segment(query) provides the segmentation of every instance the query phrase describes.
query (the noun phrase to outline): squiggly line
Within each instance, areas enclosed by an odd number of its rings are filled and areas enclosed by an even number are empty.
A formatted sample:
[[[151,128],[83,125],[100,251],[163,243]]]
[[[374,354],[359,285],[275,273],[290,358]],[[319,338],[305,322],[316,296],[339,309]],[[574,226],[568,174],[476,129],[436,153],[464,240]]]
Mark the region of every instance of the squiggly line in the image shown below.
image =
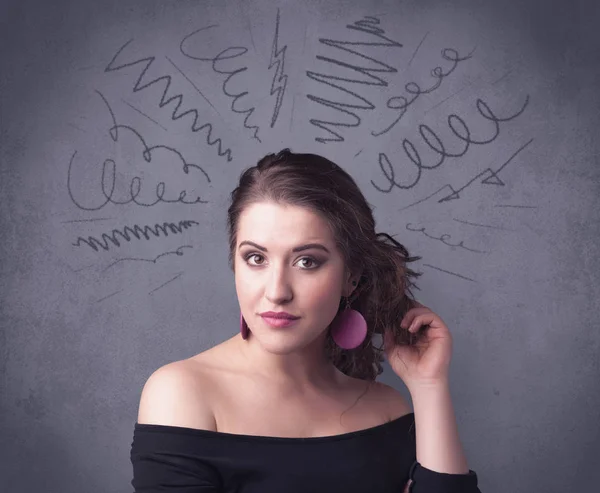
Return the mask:
[[[280,108],[282,104],[287,82],[288,76],[284,74],[285,55],[286,53],[287,45],[280,50],[278,48],[279,27],[280,19],[280,13],[278,8],[275,31],[269,65],[269,69],[276,65],[275,73],[273,77],[270,91],[270,95],[277,94],[276,102],[270,125],[272,129],[279,115]]]
[[[451,48],[446,48],[441,51],[442,57],[446,60],[453,62],[453,66],[446,72],[443,72],[441,67],[438,66],[431,70],[431,75],[438,79],[435,83],[427,89],[422,89],[416,82],[408,82],[405,86],[406,92],[414,96],[409,100],[404,96],[397,96],[389,98],[386,106],[390,109],[400,110],[398,117],[389,125],[380,131],[371,131],[371,135],[376,136],[380,136],[390,131],[404,115],[412,104],[423,94],[428,94],[433,92],[439,88],[444,78],[452,74],[460,62],[468,60],[472,57],[474,50],[465,57],[461,57],[457,51]],[[458,92],[448,97],[447,99],[456,95]],[[437,104],[443,104],[444,100]],[[468,86],[464,86],[462,90]]]
[[[496,140],[500,133],[500,123],[511,121],[523,113],[529,103],[529,96],[527,95],[524,104],[516,113],[506,117],[499,117],[493,112],[486,102],[479,98],[475,101],[478,112],[483,118],[493,123],[495,130],[494,134],[488,139],[477,140],[471,137],[471,131],[464,120],[458,114],[450,114],[447,119],[449,128],[455,136],[465,144],[463,150],[458,152],[452,152],[447,150],[444,144],[435,132],[428,126],[423,124],[419,125],[419,132],[422,138],[429,148],[440,156],[437,163],[428,165],[423,163],[420,154],[411,141],[403,138],[402,144],[405,154],[417,170],[416,176],[412,183],[404,184],[397,182],[395,176],[395,170],[386,153],[379,153],[379,167],[389,183],[389,188],[381,188],[371,180],[373,187],[383,193],[390,193],[394,187],[402,189],[412,189],[420,181],[423,169],[435,169],[442,165],[446,158],[458,158],[464,156],[469,150],[471,145],[486,145]],[[458,194],[454,193],[439,202],[458,198]],[[493,178],[498,177],[493,172]]]
[[[110,264],[101,271],[104,272],[115,265],[120,262],[127,261],[141,261],[150,262],[155,264],[158,259],[164,256],[174,254],[178,256],[183,256],[182,248],[193,248],[193,245],[182,245],[174,251],[167,252],[160,254],[153,259],[135,258],[122,258],[115,261]]]
[[[349,29],[373,35],[384,42],[354,42],[320,38],[319,42],[323,44],[357,56],[375,63],[377,67],[370,68],[355,64],[351,64],[332,58],[321,56],[315,58],[359,73],[369,78],[368,80],[342,77],[310,71],[305,72],[308,77],[318,82],[342,91],[363,103],[353,104],[330,100],[309,94],[307,95],[308,99],[317,103],[334,109],[351,117],[351,122],[333,121],[310,119],[310,123],[328,132],[334,137],[315,137],[316,142],[324,143],[332,141],[337,142],[343,142],[344,138],[331,127],[359,127],[361,119],[356,112],[350,110],[372,110],[376,107],[372,102],[341,84],[342,83],[359,84],[373,86],[387,87],[389,82],[374,74],[378,72],[391,73],[396,73],[397,69],[383,62],[362,53],[352,48],[361,46],[368,47],[378,46],[395,47],[402,47],[402,44],[390,39],[384,35],[385,31],[378,27],[380,21],[377,17],[367,16],[363,20],[357,21],[353,24],[345,26]]]
[[[194,133],[207,128],[206,139],[206,144],[212,146],[217,144],[217,151],[219,156],[226,156],[228,162],[232,160],[232,153],[231,149],[222,150],[222,142],[219,137],[211,141],[211,136],[213,129],[212,123],[206,123],[197,127],[199,115],[197,109],[190,109],[178,115],[178,113],[183,103],[183,94],[178,94],[167,99],[166,100],[172,78],[168,75],[162,76],[142,85],[142,80],[155,59],[155,56],[150,56],[116,66],[115,62],[118,57],[133,40],[132,38],[122,46],[113,57],[105,69],[105,72],[117,71],[122,69],[140,64],[145,65],[133,87],[133,93],[138,92],[162,81],[167,81],[160,99],[159,106],[161,108],[176,100],[176,105],[172,112],[171,117],[173,121],[177,120],[189,114],[193,114],[193,120],[191,128]]]
[[[181,153],[177,150],[171,147],[163,145],[157,145],[150,147],[147,145],[144,139],[138,131],[127,125],[117,123],[115,115],[105,96],[100,91],[96,90],[107,107],[114,125],[109,129],[109,133],[113,142],[118,142],[119,136],[118,128],[123,128],[127,129],[137,136],[144,148],[144,150],[142,154],[146,162],[151,162],[152,150],[159,148],[163,148],[175,153],[183,163],[183,170],[185,174],[189,174],[189,166],[200,170],[205,176],[208,182],[211,182],[210,178],[204,169],[197,165],[187,162]]]
[[[398,210],[399,212],[424,202],[437,195],[441,192],[448,189],[452,192],[439,199],[438,203],[459,199],[461,192],[470,186],[481,178],[483,178],[480,183],[488,185],[505,186],[499,175],[502,170],[523,150],[535,139],[532,138],[511,155],[502,165],[495,169],[489,167],[483,170],[470,179],[461,187],[456,189],[449,183],[444,185],[425,198],[404,207]],[[462,221],[455,219],[456,221],[463,222],[467,224],[478,225]],[[495,228],[499,230],[504,228]]]
[[[182,230],[190,227],[194,224],[199,226],[198,222],[191,220],[183,220],[176,224],[166,222],[161,225],[157,224],[153,228],[147,225],[142,229],[137,223],[133,228],[126,226],[122,231],[114,228],[111,234],[103,233],[102,236],[103,242],[91,236],[86,239],[79,237],[73,245],[79,247],[82,243],[86,244],[95,251],[98,251],[98,246],[106,251],[109,249],[109,241],[118,247],[122,246],[116,236],[119,236],[129,243],[133,237],[140,240],[142,236],[147,240],[150,240],[150,232],[156,237],[161,236],[161,231],[163,236],[168,236],[169,231],[173,234],[180,234]]]
[[[117,123],[115,115],[110,105],[104,95],[100,91],[96,90],[107,107],[113,121],[113,125],[109,130],[110,137],[114,142],[118,142],[119,136],[119,128],[127,129],[137,137],[141,143],[144,149],[142,153],[143,157],[146,162],[151,162],[152,158],[152,151],[159,148],[166,149],[176,154],[183,163],[183,170],[185,174],[189,174],[189,168],[192,167],[200,170],[205,176],[208,182],[211,182],[210,178],[206,172],[202,167],[191,163],[187,163],[182,154],[174,148],[163,145],[157,145],[149,147],[139,132],[133,128],[127,125]]]
[[[457,244],[448,243],[446,240],[452,236],[449,234],[444,234],[440,237],[432,236],[425,232],[427,227],[423,227],[419,229],[413,229],[409,226],[412,226],[412,223],[407,223],[405,226],[407,230],[415,232],[421,232],[429,238],[441,241],[443,243],[448,246],[455,247],[460,247],[468,251],[479,253],[489,253],[489,252],[472,249],[464,246],[464,241],[461,241]]]
[[[232,78],[238,74],[246,71],[248,67],[243,67],[233,70],[224,70],[217,68],[217,63],[221,61],[239,57],[247,53],[248,49],[241,46],[230,47],[223,50],[213,58],[200,57],[186,52],[183,47],[184,43],[191,37],[202,31],[217,26],[212,25],[198,29],[187,35],[183,39],[180,44],[180,50],[183,55],[189,58],[200,61],[207,61],[212,62],[212,68],[214,72],[228,75],[222,83],[222,90],[225,95],[232,99],[230,107],[231,111],[240,114],[246,114],[243,124],[244,128],[254,129],[254,133],[253,138],[259,142],[262,142],[258,136],[259,127],[255,125],[248,125],[248,120],[255,110],[255,107],[239,110],[235,108],[235,103],[249,93],[247,90],[240,93],[230,93],[227,89],[227,85]],[[233,50],[234,54],[227,54]]]
[[[116,162],[111,159],[105,159],[102,168],[101,188],[106,200],[101,206],[93,207],[85,206],[76,199],[71,186],[71,171],[77,151],[74,152],[69,163],[67,178],[67,187],[69,195],[72,201],[79,209],[91,211],[100,209],[110,202],[117,205],[125,205],[133,202],[137,205],[148,207],[154,206],[159,202],[166,202],[171,203],[180,202],[186,204],[207,203],[199,197],[192,201],[184,200],[187,194],[185,190],[181,191],[177,200],[169,200],[164,198],[165,188],[165,182],[159,182],[156,188],[157,201],[150,203],[142,203],[137,200],[141,187],[141,179],[138,175],[131,180],[129,188],[131,199],[124,201],[118,201],[113,199],[116,177]],[[127,130],[136,136],[144,148],[142,155],[146,162],[151,162],[153,151],[159,147],[175,153],[183,164],[183,171],[188,175],[190,167],[198,169],[202,172],[210,184],[210,177],[201,167],[187,162],[179,151],[168,146],[160,145],[149,147],[138,131],[131,127],[118,124],[114,113],[108,101],[100,91],[96,90],[110,113],[113,125],[109,129],[109,134],[114,143],[119,142],[119,128]]]

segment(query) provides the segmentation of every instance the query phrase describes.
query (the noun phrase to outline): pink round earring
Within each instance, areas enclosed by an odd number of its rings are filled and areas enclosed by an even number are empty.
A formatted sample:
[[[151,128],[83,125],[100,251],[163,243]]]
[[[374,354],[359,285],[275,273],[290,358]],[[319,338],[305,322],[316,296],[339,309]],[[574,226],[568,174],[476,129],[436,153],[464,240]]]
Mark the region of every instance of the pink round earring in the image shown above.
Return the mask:
[[[248,339],[249,333],[249,328],[241,313],[240,314],[240,330],[242,337],[244,340]]]
[[[367,333],[367,325],[366,321],[360,312],[350,308],[350,303],[348,298],[346,298],[346,307],[335,318],[331,325],[331,335],[336,344],[343,349],[353,349],[362,344],[366,337]]]

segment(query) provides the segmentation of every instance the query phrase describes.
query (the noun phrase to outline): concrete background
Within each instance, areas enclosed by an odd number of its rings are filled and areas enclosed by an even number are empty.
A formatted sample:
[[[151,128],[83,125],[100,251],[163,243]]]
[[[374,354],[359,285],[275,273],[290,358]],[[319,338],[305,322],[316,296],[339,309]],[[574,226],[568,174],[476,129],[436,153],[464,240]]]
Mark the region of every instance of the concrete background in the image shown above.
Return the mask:
[[[600,456],[598,283],[600,184],[599,162],[600,8],[592,1],[283,1],[2,1],[0,13],[0,207],[0,482],[7,493],[131,491],[130,448],[141,388],[149,375],[161,365],[191,356],[236,334],[239,314],[232,274],[227,266],[226,205],[240,173],[265,154],[288,146],[297,152],[317,152],[335,161],[351,173],[374,208],[379,230],[392,234],[423,260],[410,266],[422,272],[417,297],[441,316],[453,332],[452,392],[462,441],[483,493],[592,491],[600,480],[593,458]],[[380,379],[406,393],[402,383],[388,367]],[[156,186],[170,202],[157,201]]]

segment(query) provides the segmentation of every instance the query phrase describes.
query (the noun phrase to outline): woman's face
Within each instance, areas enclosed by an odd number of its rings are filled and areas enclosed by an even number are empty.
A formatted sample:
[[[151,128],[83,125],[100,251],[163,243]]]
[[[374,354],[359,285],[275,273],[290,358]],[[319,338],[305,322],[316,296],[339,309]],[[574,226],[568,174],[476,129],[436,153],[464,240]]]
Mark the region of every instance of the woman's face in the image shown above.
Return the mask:
[[[320,216],[305,208],[278,204],[271,202],[259,202],[246,208],[239,219],[235,257],[235,284],[241,311],[252,333],[264,348],[273,353],[283,354],[305,347],[322,335],[336,315],[341,296],[347,296],[351,289],[350,280],[332,234],[326,223]],[[260,314],[268,311],[288,313],[299,318],[286,327],[273,327]]]

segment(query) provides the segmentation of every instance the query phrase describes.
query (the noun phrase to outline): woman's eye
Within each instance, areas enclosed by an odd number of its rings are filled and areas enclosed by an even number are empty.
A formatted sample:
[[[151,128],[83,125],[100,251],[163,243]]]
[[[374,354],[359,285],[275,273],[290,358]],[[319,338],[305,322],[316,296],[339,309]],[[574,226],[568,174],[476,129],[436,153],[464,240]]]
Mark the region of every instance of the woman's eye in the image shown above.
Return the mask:
[[[262,258],[262,255],[258,254],[251,254],[247,256],[246,257],[246,261],[247,261],[251,258],[257,257]],[[258,264],[251,264],[254,265],[260,265],[260,263]]]
[[[299,260],[299,263],[304,263],[302,266],[307,269],[312,269],[318,267],[319,263],[316,260],[309,257],[304,257]],[[308,262],[311,264],[307,265],[303,262]]]
[[[314,269],[320,265],[320,262],[313,258],[309,257],[302,257],[298,262],[303,270],[310,270]],[[264,258],[261,254],[253,253],[245,256],[245,261],[251,265],[257,266],[264,264]],[[254,259],[254,261],[250,263],[250,259]]]

